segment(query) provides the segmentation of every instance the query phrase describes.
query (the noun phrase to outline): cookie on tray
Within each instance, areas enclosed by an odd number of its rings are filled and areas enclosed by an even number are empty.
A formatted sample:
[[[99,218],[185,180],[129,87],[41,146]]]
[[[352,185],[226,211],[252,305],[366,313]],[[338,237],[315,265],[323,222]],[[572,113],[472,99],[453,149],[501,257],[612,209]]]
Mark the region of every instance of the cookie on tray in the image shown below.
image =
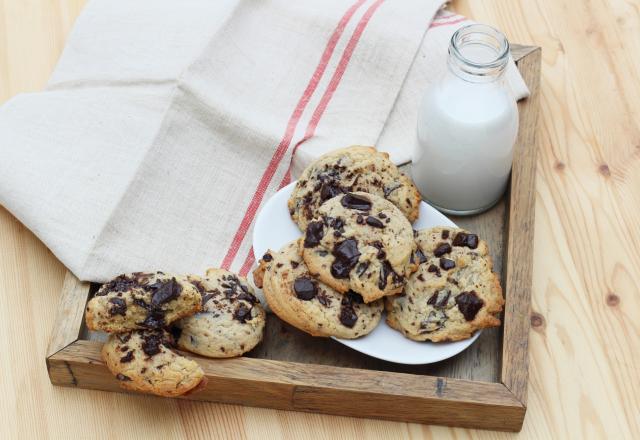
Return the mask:
[[[188,280],[196,287],[200,294],[202,305],[202,311],[177,322],[176,326],[181,329],[177,344],[179,348],[208,357],[223,358],[239,356],[251,350],[262,340],[265,326],[266,316],[252,289],[244,278],[222,269],[208,269],[206,277],[188,276]]]
[[[478,329],[499,326],[500,321],[497,315],[502,311],[504,301],[498,275],[492,271],[493,265],[486,242],[479,239],[477,235],[458,228],[444,227],[437,227],[417,231],[416,240],[418,247],[415,258],[419,265],[418,270],[408,280],[403,293],[394,297],[386,297],[387,324],[401,332],[408,338],[418,341],[455,341],[468,338]]]
[[[120,333],[138,329],[155,329],[164,327],[181,318],[193,314],[201,309],[201,297],[197,289],[185,277],[158,272],[136,272],[136,273],[120,275],[113,280],[103,285],[88,303],[85,314],[87,327],[91,330],[99,330],[111,333]]]
[[[345,339],[354,339],[370,333],[378,324],[381,318],[383,307],[382,299],[368,304],[364,303],[361,296],[351,291],[344,294],[340,293],[312,277],[300,255],[302,240],[297,240],[286,245],[278,252],[268,251],[259,262],[259,266],[254,273],[256,284],[261,286],[272,311],[281,319],[299,329],[314,336],[328,337],[332,336]]]
[[[122,388],[169,397],[180,396],[200,388],[206,384],[206,378],[202,369],[197,363],[173,351],[173,340],[170,334],[159,328],[158,330],[139,330],[128,333],[117,334],[111,335],[102,348],[102,356],[108,368],[117,378]]]
[[[398,293],[402,290],[406,278],[417,268],[412,261],[412,255],[416,245],[414,240],[411,224],[399,209],[386,199],[374,195],[360,192],[339,195],[327,201],[318,208],[315,218],[308,224],[304,239],[302,256],[311,274],[318,277],[321,281],[342,293],[352,290],[362,296],[365,302],[369,303],[384,296]]]
[[[412,180],[400,171],[389,159],[387,153],[379,152],[374,147],[353,146],[327,153],[316,160],[305,169],[298,180],[288,203],[289,210],[292,218],[302,231],[306,230],[307,224],[316,217],[316,212],[322,203],[338,195],[349,192],[367,192],[387,199],[401,210],[411,223],[418,217],[421,197]]]

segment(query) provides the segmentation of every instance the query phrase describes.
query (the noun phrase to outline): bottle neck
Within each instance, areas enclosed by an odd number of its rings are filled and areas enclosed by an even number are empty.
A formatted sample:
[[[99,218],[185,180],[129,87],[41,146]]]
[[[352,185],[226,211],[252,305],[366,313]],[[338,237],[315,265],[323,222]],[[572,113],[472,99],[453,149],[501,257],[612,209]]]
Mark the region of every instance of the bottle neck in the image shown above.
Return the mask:
[[[450,72],[465,81],[475,83],[482,83],[493,82],[501,78],[508,64],[510,51],[508,41],[502,33],[487,25],[473,24],[461,28],[452,36],[448,51],[448,68]]]

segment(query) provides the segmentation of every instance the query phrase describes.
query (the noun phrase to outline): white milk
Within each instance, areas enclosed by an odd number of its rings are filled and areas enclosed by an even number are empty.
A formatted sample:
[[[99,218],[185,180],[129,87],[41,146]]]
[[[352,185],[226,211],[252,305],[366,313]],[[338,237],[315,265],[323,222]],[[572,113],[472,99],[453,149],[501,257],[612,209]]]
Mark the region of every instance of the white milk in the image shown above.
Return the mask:
[[[489,208],[500,199],[506,187],[511,169],[513,148],[518,130],[518,117],[517,104],[503,77],[509,55],[508,44],[503,35],[488,26],[472,25],[461,29],[453,35],[449,53],[449,67],[444,77],[425,92],[418,115],[418,150],[414,152],[412,176],[424,198],[430,203],[443,211],[456,214],[473,214]]]

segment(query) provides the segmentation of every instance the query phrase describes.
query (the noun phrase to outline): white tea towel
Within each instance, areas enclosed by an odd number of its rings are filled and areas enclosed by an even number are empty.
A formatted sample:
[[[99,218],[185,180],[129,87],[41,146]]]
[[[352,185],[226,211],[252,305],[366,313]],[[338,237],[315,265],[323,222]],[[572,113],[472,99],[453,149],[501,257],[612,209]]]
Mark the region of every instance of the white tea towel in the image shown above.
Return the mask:
[[[211,2],[207,0],[91,0],[79,18],[51,80],[44,92],[19,95],[0,108],[0,202],[25,224],[81,279],[102,281],[122,272],[159,269],[181,273],[201,273],[208,266],[220,266],[246,274],[254,261],[249,233],[257,211],[267,198],[292,178],[291,160],[297,148],[303,161],[335,148],[353,144],[374,144],[379,140],[399,160],[406,160],[415,126],[403,116],[414,103],[413,93],[423,91],[424,65],[413,62],[417,54],[428,54],[433,74],[445,67],[446,37],[430,38],[436,28],[426,32],[444,0],[334,0],[289,2],[284,0]]]

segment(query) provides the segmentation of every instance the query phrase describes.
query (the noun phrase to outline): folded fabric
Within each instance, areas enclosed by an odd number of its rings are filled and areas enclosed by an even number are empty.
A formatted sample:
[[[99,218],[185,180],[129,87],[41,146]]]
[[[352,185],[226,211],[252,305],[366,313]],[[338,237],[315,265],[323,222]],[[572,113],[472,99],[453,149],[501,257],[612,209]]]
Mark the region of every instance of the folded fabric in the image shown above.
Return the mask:
[[[38,236],[69,269],[83,280],[103,281],[118,273],[159,269],[181,273],[201,273],[209,265],[246,273],[254,262],[250,229],[261,204],[310,160],[327,151],[352,144],[376,145],[390,152],[396,162],[408,162],[415,140],[415,115],[420,95],[445,67],[448,39],[465,18],[442,12],[433,20],[445,0],[263,1],[92,0],[78,20],[52,78],[44,92],[18,95],[0,108],[0,202]],[[514,67],[508,77],[517,96],[526,96],[527,90]]]

